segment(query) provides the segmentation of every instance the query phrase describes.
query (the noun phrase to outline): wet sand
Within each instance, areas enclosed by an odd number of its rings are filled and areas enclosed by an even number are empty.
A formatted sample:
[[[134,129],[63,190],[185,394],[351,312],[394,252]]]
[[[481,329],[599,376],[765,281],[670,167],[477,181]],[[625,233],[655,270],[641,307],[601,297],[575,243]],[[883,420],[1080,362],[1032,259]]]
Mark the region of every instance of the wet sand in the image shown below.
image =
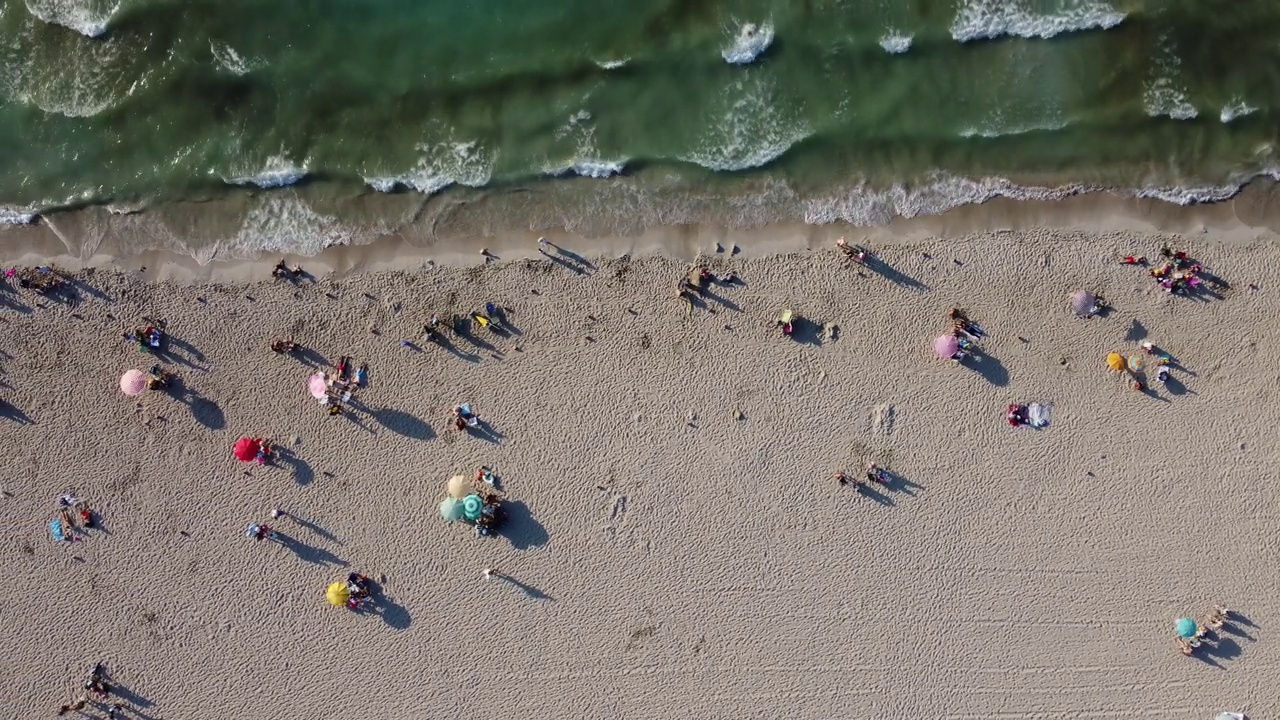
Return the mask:
[[[1276,305],[1271,276],[1280,254],[1266,228],[1240,226],[1172,238],[1129,229],[972,231],[945,219],[874,246],[879,260],[865,272],[847,266],[812,229],[775,240],[823,249],[777,253],[743,241],[740,255],[706,253],[712,271],[742,278],[690,310],[671,290],[688,265],[667,255],[620,259],[594,245],[548,260],[526,236],[491,245],[503,262],[458,267],[443,256],[400,260],[414,269],[386,270],[368,256],[325,276],[347,249],[307,262],[318,282],[268,281],[262,264],[243,263],[238,281],[226,266],[110,262],[76,277],[78,300],[69,305],[3,293],[0,433],[9,455],[0,502],[12,586],[0,627],[11,656],[0,671],[13,717],[40,717],[69,701],[95,661],[105,662],[134,718],[308,718],[370,713],[380,717],[1033,718],[1198,718],[1241,707],[1259,719],[1276,714],[1277,656],[1265,633],[1280,620],[1275,574]],[[485,539],[437,517],[447,477],[495,465],[512,515],[501,537]],[[139,409],[116,388],[120,373],[152,362],[120,338],[144,316],[165,319],[172,337],[165,363],[181,377],[173,395],[149,393]],[[1200,299],[1171,297],[1119,256],[1156,254],[1163,241],[1192,250],[1224,283]],[[345,354],[370,365],[371,382],[350,414],[329,418],[303,390],[306,375]],[[1148,338],[1176,358],[1170,387],[1135,393],[1102,364],[1107,351],[1134,352]],[[474,311],[489,301],[511,308],[509,337],[479,329],[445,349],[420,341],[426,317]],[[928,348],[955,304],[991,333],[980,361],[964,367],[935,359]],[[1204,615],[1215,602],[1237,610],[1236,621],[1194,659],[1181,656],[1172,635],[1175,617]],[[382,610],[365,616],[325,604],[324,587],[354,569],[380,581]],[[102,527],[69,544],[49,540],[56,496],[72,490],[100,514]],[[275,438],[289,453],[271,469],[236,463],[230,445],[244,435]],[[1066,294],[1082,286],[1102,293],[1116,308],[1108,317],[1080,320],[1067,311]],[[1050,427],[1012,429],[1003,420],[1008,403],[1053,403]],[[830,479],[871,459],[890,470],[891,484],[858,491]],[[834,341],[805,326],[795,340],[781,337],[773,321],[788,306],[814,322],[839,325]],[[453,431],[447,409],[473,401],[493,432],[479,437]],[[245,524],[266,521],[273,506],[286,510],[280,543],[245,538]],[[307,348],[298,359],[272,354],[267,342],[289,334]],[[697,233],[687,247],[705,251],[712,236]]]

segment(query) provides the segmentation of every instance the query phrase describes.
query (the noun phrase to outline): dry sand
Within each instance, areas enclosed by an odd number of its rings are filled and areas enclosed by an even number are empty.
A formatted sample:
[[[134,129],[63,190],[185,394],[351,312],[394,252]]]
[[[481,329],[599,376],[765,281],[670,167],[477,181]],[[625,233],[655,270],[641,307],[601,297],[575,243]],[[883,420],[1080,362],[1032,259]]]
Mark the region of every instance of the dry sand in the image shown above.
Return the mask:
[[[1277,309],[1275,244],[1196,235],[1190,249],[1231,286],[1200,300],[1168,296],[1118,256],[1158,253],[1160,236],[1037,231],[902,242],[881,249],[888,269],[859,276],[830,251],[772,257],[710,257],[711,269],[745,280],[691,314],[672,294],[684,263],[659,257],[602,261],[586,274],[549,261],[345,276],[312,284],[180,285],[104,271],[82,274],[74,307],[0,294],[1,436],[7,457],[0,508],[10,586],[1,616],[0,717],[42,718],[70,699],[94,662],[104,661],[136,718],[304,719],[321,717],[732,718],[1200,718],[1242,707],[1259,719],[1280,714],[1278,653],[1265,634],[1280,621],[1276,533]],[[510,497],[512,519],[502,538],[482,539],[436,515],[447,477],[494,464]],[[327,417],[302,388],[308,366],[267,350],[270,337],[292,334],[318,363],[346,353],[371,365],[371,384],[352,416]],[[120,339],[143,315],[166,319],[185,400],[150,393],[140,411],[116,389],[119,373],[151,361]],[[470,312],[489,300],[509,307],[520,336],[410,349],[429,313]],[[1146,337],[1178,359],[1171,388],[1146,395],[1127,389],[1101,363],[1108,350],[1131,352]],[[973,369],[935,360],[928,349],[948,307],[960,304],[992,334]],[[1218,643],[1193,659],[1177,653],[1172,621],[1221,602],[1240,614]],[[386,598],[381,614],[360,615],[325,604],[324,587],[353,569],[381,579]],[[75,543],[52,543],[47,529],[56,496],[72,490],[99,511],[103,525]],[[229,451],[235,438],[263,434],[287,445],[294,458],[272,469],[235,463]],[[841,327],[836,341],[788,341],[772,325],[783,306]],[[860,494],[829,479],[872,458],[901,478],[891,487]],[[447,424],[449,406],[472,400],[501,438],[461,436]],[[1053,402],[1051,427],[1010,429],[1002,416],[1009,401]],[[1108,318],[1074,319],[1064,297],[1080,286],[1101,291],[1117,308]],[[288,543],[253,542],[242,531],[278,505],[295,517],[274,522]]]

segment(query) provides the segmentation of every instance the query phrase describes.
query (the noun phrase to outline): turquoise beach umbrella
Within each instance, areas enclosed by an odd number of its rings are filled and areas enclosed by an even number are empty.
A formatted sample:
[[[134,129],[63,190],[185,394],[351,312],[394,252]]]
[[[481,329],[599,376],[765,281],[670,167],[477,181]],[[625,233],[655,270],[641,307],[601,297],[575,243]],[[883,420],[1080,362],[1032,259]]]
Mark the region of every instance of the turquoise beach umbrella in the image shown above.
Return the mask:
[[[473,494],[465,497],[462,501],[463,515],[466,519],[474,521],[480,517],[483,509],[483,500],[477,495]]]
[[[1191,618],[1184,617],[1177,620],[1175,624],[1176,631],[1179,637],[1186,639],[1194,637],[1197,632],[1197,623]]]
[[[452,497],[448,497],[440,503],[439,509],[441,517],[448,522],[453,522],[461,519],[463,515],[464,510],[462,502]]]

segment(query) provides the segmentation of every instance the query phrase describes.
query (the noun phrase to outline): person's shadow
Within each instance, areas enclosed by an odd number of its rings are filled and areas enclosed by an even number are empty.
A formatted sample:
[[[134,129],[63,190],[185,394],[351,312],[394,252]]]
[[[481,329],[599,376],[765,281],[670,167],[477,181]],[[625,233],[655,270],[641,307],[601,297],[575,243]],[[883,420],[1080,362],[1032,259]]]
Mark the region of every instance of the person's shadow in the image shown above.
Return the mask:
[[[967,368],[974,371],[988,382],[995,386],[1000,387],[1006,386],[1009,381],[1009,372],[997,358],[985,352],[978,351],[962,360],[961,364]]]
[[[35,424],[35,421],[29,417],[26,413],[16,406],[4,400],[0,400],[0,417],[17,423],[22,425]]]
[[[370,589],[370,597],[374,600],[373,605],[369,612],[381,618],[386,625],[395,630],[403,630],[409,628],[412,623],[412,617],[406,607],[395,602],[385,594],[380,584],[372,583]]]
[[[347,567],[348,563],[331,552],[322,548],[307,544],[287,534],[277,530],[274,535],[277,542],[294,553],[300,560],[309,563],[328,566]]]
[[[301,458],[290,449],[277,446],[275,448],[280,463],[289,467],[294,477],[295,482],[299,485],[308,485],[314,480],[314,471],[310,464]]]
[[[501,574],[495,574],[498,579],[509,584],[523,592],[528,598],[538,601],[555,601],[555,598],[549,595],[538,588],[527,584],[509,575]]]

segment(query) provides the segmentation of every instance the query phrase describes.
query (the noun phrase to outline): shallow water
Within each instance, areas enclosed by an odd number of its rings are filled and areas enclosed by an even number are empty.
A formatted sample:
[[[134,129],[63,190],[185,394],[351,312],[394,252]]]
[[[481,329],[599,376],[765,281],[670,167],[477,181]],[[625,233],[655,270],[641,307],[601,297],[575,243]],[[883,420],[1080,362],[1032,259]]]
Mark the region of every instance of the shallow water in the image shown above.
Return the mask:
[[[263,0],[6,0],[1,8],[0,201],[14,221],[23,213],[99,202],[132,208],[308,182],[304,196],[329,201],[371,192],[437,193],[454,186],[534,192],[534,201],[492,203],[497,213],[524,206],[531,216],[566,226],[591,224],[593,231],[692,219],[747,225],[789,219],[880,223],[895,215],[927,214],[997,194],[1044,197],[1102,185],[1185,202],[1228,195],[1244,178],[1277,168],[1273,119],[1280,71],[1280,5],[1264,0],[1214,4],[1184,0],[956,0],[940,3],[901,0],[725,1],[562,0],[555,2],[408,0],[269,2]],[[342,225],[344,217],[324,214],[324,223]]]

